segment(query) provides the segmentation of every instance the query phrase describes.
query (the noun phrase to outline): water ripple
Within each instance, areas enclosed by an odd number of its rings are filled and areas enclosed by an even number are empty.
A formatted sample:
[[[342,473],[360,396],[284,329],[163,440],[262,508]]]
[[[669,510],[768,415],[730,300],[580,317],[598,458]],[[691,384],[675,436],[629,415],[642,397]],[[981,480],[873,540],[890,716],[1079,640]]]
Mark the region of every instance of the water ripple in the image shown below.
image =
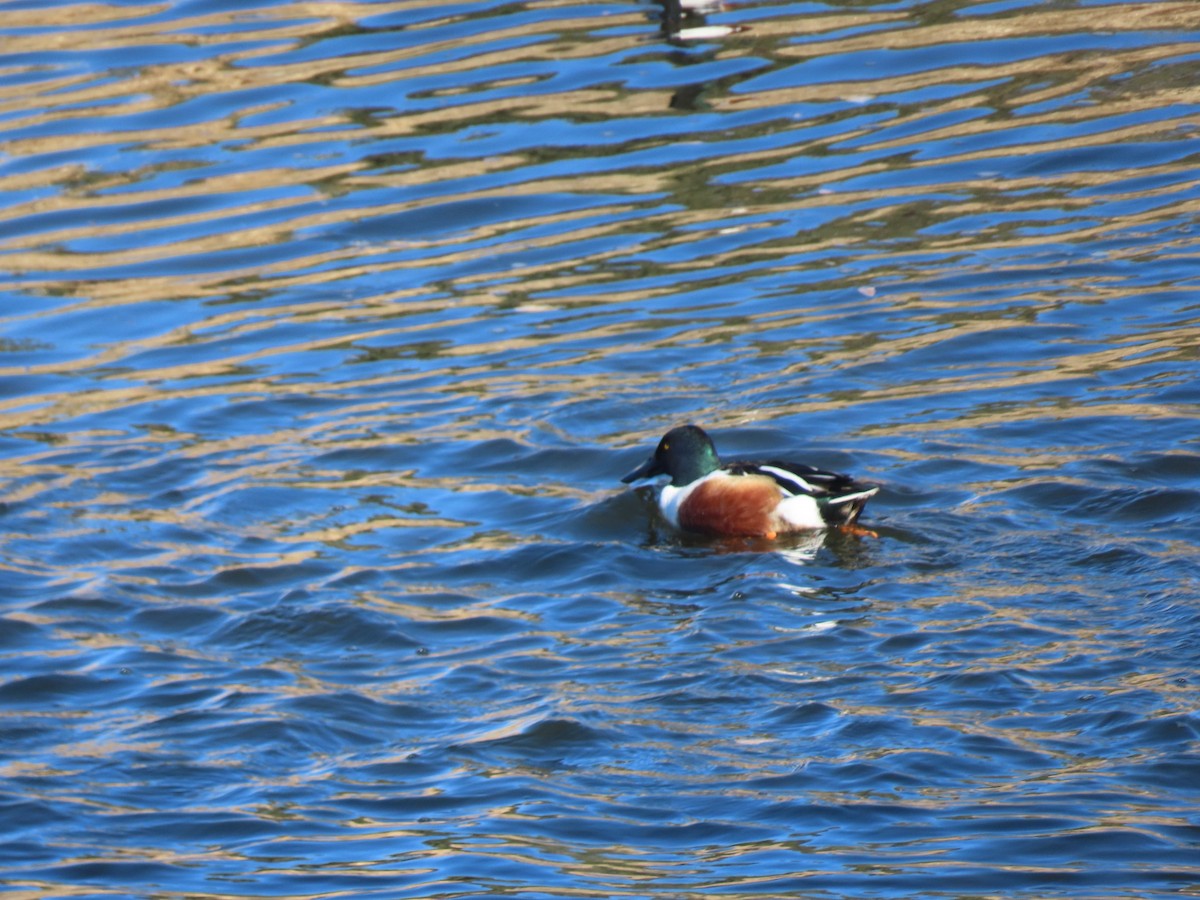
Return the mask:
[[[1196,40],[1200,15],[1194,3],[713,4],[665,36],[658,5],[380,3],[6,4],[0,65],[0,710],[7,740],[0,758],[0,885],[30,895],[669,897],[815,895],[1177,896],[1197,883],[1196,508]],[[667,427],[689,419],[711,427],[728,456],[791,452],[883,483],[868,511],[878,541],[817,534],[769,544],[679,536],[657,518],[652,491],[617,484]]]

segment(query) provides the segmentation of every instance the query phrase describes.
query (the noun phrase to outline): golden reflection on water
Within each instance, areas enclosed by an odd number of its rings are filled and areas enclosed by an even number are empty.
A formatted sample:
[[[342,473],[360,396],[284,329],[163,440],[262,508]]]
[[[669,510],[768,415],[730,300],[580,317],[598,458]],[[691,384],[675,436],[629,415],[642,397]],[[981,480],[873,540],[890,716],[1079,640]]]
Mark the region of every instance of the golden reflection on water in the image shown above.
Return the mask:
[[[485,405],[534,398],[660,397],[664,411],[696,387],[771,397],[769,405],[711,409],[713,428],[880,403],[911,411],[854,426],[864,438],[893,438],[896,464],[919,464],[925,435],[1036,418],[1104,417],[1146,425],[1192,413],[1152,389],[1195,365],[1199,319],[1154,320],[1155,295],[1171,284],[1129,281],[1121,268],[1150,257],[1185,262],[1194,241],[1177,223],[1198,213],[1193,152],[1168,163],[1000,171],[1008,160],[1194,139],[1196,84],[1154,71],[1184,64],[1196,47],[1168,32],[1200,28],[1196,3],[1104,5],[1106,34],[1161,30],[1157,43],[938,65],[943,45],[1092,33],[1097,9],[1034,9],[929,22],[898,12],[762,17],[703,58],[759,60],[774,75],[810,60],[885,50],[928,50],[924,69],[876,78],[851,65],[837,81],[755,89],[754,72],[705,84],[690,133],[669,89],[634,70],[677,60],[642,9],[590,18],[566,2],[524,4],[521,10],[564,13],[450,36],[437,5],[309,3],[170,19],[170,8],[87,5],[6,12],[10,53],[181,50],[181,60],[84,73],[64,70],[0,92],[7,133],[40,128],[36,136],[0,138],[0,150],[26,170],[0,177],[0,192],[29,194],[0,210],[5,326],[37,338],[0,343],[0,376],[17,386],[0,401],[0,437],[30,444],[0,457],[0,509],[52,536],[11,535],[0,571],[89,596],[133,584],[158,597],[164,572],[188,581],[187,604],[224,606],[230,584],[325,561],[334,573],[296,576],[316,595],[334,578],[367,583],[340,596],[417,629],[497,619],[525,626],[519,640],[478,653],[469,627],[410,669],[354,690],[383,704],[422,691],[465,659],[496,668],[553,663],[536,699],[503,704],[430,740],[475,745],[528,737],[554,711],[586,721],[598,704],[639,737],[601,763],[612,792],[553,796],[585,814],[624,803],[681,757],[710,765],[679,773],[673,790],[788,803],[797,793],[745,784],[813,762],[892,761],[937,749],[901,746],[819,754],[743,719],[714,721],[653,702],[677,652],[670,634],[710,627],[691,611],[664,626],[652,589],[601,598],[644,615],[591,623],[585,648],[648,673],[598,689],[576,636],[552,631],[547,610],[510,603],[524,588],[451,572],[456,553],[489,557],[534,540],[550,547],[560,538],[487,511],[493,498],[536,498],[584,509],[619,489],[558,472],[537,486],[478,471],[468,477],[379,452],[435,442],[515,440],[528,411],[491,413]],[[889,658],[891,689],[905,709],[856,696],[830,708],[843,721],[898,718],[1036,756],[1022,778],[979,787],[962,819],[985,818],[1040,783],[1112,776],[1112,761],[1080,751],[1079,735],[1054,721],[954,706],[921,680],[1109,659],[1106,631],[1036,624],[1021,599],[1039,586],[956,577],[924,592],[923,638],[936,645],[991,627],[1038,630],[1036,641],[976,646],[970,664],[952,654]],[[677,857],[628,844],[587,848],[519,832],[540,806],[502,803],[469,813],[488,827],[461,841],[449,816],[422,830],[386,828],[364,814],[313,843],[405,838],[406,855],[344,865],[406,874],[444,890],[441,861],[473,852],[598,878],[632,892],[640,879],[690,877],[758,851],[796,853],[795,878],[808,874],[809,838],[709,846]],[[736,640],[703,643],[707,668],[832,690],[859,660],[788,661],[793,640],[840,626],[837,613],[768,637],[755,663],[739,658]],[[956,462],[1004,468],[971,475],[959,514],[984,513],[1018,473],[1045,470],[1071,485],[1070,449],[997,447],[971,434],[958,441]],[[467,132],[556,123],[611,122],[613,144],[476,148]],[[358,22],[426,9],[432,17],[397,31],[397,48],[313,57],[324,40],[360,34]],[[1152,692],[1190,710],[1189,685],[1160,672],[1124,671],[1102,686],[1112,695]],[[1088,336],[1060,312],[1144,303],[1139,330]],[[57,759],[97,760],[160,749],[112,731],[48,750]],[[274,696],[326,696],[332,688],[297,657],[269,661],[294,681],[269,687],[256,714],[272,715]],[[991,361],[961,350],[1036,325],[1046,353]],[[140,649],[127,633],[66,627],[61,655]],[[286,95],[239,106],[236,92],[319,84],[345,101],[318,113]],[[266,778],[302,786],[361,765],[353,752]],[[611,79],[567,90],[544,84],[567,61],[606,66]],[[443,223],[449,204],[524,200],[520,213]],[[239,852],[216,845],[183,859],[143,847],[89,853],[192,864]],[[1104,589],[1080,569],[1052,585],[1100,608]],[[1150,363],[1154,382],[1107,394],[1097,379]],[[834,789],[805,796],[852,809],[880,802],[869,790]],[[423,739],[404,735],[362,765],[401,765]],[[854,628],[866,634],[890,611],[866,586]],[[937,834],[905,866],[933,869],[954,835]],[[189,257],[258,248],[259,258],[188,268]],[[271,402],[296,396],[325,403],[259,422]],[[280,852],[271,875],[312,874],[263,837],[255,853]],[[31,761],[1,770],[12,778],[77,774]],[[109,311],[111,326],[73,342],[61,332]],[[1079,249],[1058,271],[1037,252],[1048,242]],[[937,787],[905,797],[912,810],[947,808]],[[555,193],[595,201],[556,213],[536,202]],[[51,607],[12,617],[55,628],[64,615]],[[778,875],[729,875],[721,884],[755,890]],[[172,419],[171,402],[211,416],[216,425]],[[207,118],[171,123],[170,112],[204,101]],[[316,496],[302,509],[272,509],[277,494]],[[1156,822],[1151,809],[1104,823],[1127,828]],[[1195,548],[1163,537],[1156,552],[1181,559]],[[127,460],[170,473],[142,486]],[[396,226],[386,222],[420,213],[447,227]],[[623,425],[583,440],[632,443]],[[134,526],[145,524],[127,559],[114,549]],[[1126,210],[1117,221],[1091,212],[1096,200]],[[441,510],[424,505],[430,495],[471,501]],[[170,653],[195,661],[211,650],[179,644]],[[420,548],[411,536],[437,528],[450,533]],[[420,578],[438,565],[441,578],[468,581],[450,588]],[[385,546],[367,565],[345,549]],[[377,796],[378,774],[366,771],[362,795]],[[285,818],[283,809],[256,804],[255,816]],[[901,96],[956,85],[917,103]],[[190,670],[163,675],[163,684],[197,678]],[[755,303],[747,279],[770,283]],[[250,406],[229,426],[226,405]],[[1063,674],[1060,690],[1091,690]],[[381,468],[354,470],[359,452]],[[142,329],[140,315],[172,312]],[[231,679],[228,692],[260,690]]]
[[[255,22],[252,37],[271,46],[229,51],[210,61],[152,65],[99,84],[69,85],[84,77],[58,78],[9,96],[9,108],[28,110],[9,127],[39,126],[116,110],[122,115],[173,107],[200,96],[321,79],[342,90],[456,73],[465,79],[477,71],[486,87],[489,67],[516,61],[598,58],[644,44],[647,35],[635,33],[603,41],[571,39],[574,30],[645,25],[643,14],[539,22],[421,46],[424,58],[466,47],[473,38],[493,44],[509,37],[543,41],[414,67],[412,47],[355,55],[352,70],[379,69],[371,75],[350,74],[342,57],[251,65],[259,56],[281,57],[280,48],[342,32],[363,17],[414,9],[406,4],[288,6],[149,23],[142,16],[122,24],[129,11],[96,5],[61,8],[54,15],[65,24],[108,23],[106,29],[63,30],[58,50],[82,52],[167,40],[219,46],[230,38],[220,30]],[[309,201],[304,195],[269,199],[252,195],[282,188],[311,186],[319,190],[428,185],[507,168],[519,176],[532,154],[521,152],[475,159],[419,159],[410,171],[369,175],[371,159],[328,165],[276,166],[206,177],[199,159],[195,182],[166,189],[128,190],[154,172],[110,173],[95,180],[79,168],[34,171],[0,182],[0,189],[61,185],[61,192],[6,209],[0,221],[51,211],[77,210],[81,224],[4,241],[10,268],[46,273],[33,280],[50,287],[52,273],[152,261],[237,247],[269,246],[302,229],[353,223],[363,212],[355,209],[298,216],[285,224],[214,232],[185,240],[90,255],[42,250],[100,236],[133,235],[145,229],[219,222],[233,215],[285,209]],[[255,108],[198,123],[128,131],[97,128],[43,137],[11,139],[0,144],[11,157],[134,144],[160,148],[206,148],[232,141],[300,153],[308,145],[455,130],[514,117],[538,122],[586,111],[599,119],[661,116],[671,92],[581,89],[577,91],[521,96],[372,118],[366,130],[349,111],[316,119],[297,117],[258,127],[247,123]],[[713,97],[714,107],[745,108],[853,97],[878,98],[940,84],[1002,81],[1000,86],[899,111],[883,131],[983,103],[996,110],[1045,103],[1095,86],[1112,76],[1189,53],[1193,44],[1165,42],[1159,46],[943,68],[936,65],[914,74]],[[759,51],[774,59],[827,57],[886,48],[909,48],[1090,31],[1093,10],[1022,11],[1006,17],[959,18],[952,23],[908,23],[897,13],[764,19],[753,22],[753,42],[733,38],[718,54],[727,58]],[[673,188],[669,172],[623,171],[587,179],[549,178],[456,196],[452,193],[372,207],[372,214],[385,215],[460,200],[573,190],[645,195]],[[1056,125],[1194,101],[1200,88],[1164,84],[1161,89],[1022,116],[1022,126]],[[1192,3],[1106,5],[1106,31],[1196,28],[1200,15]],[[105,211],[115,205],[247,193],[241,206],[122,222],[105,222]],[[915,149],[929,142],[1006,132],[1014,123],[989,115],[864,146],[875,151]],[[1174,125],[1162,120],[1034,143],[1027,152],[1113,144],[1163,132]],[[716,158],[698,166],[724,172],[790,159],[822,144],[802,143]],[[710,203],[684,192],[685,209],[640,223],[649,230],[667,234],[697,221],[690,205],[706,211]],[[238,273],[223,272],[211,279],[189,279],[171,292],[170,279],[156,280],[154,297],[203,295],[213,280],[226,281]],[[1011,147],[899,163],[917,168],[1013,154]],[[795,36],[890,23],[907,27],[881,28],[817,43],[791,43]],[[796,190],[821,186],[822,176],[755,181],[756,188]],[[1032,76],[1045,83],[1048,71],[1071,76],[1014,99],[1006,93]],[[893,159],[838,170],[840,181],[897,164]],[[455,235],[443,262],[478,254]],[[559,236],[565,242],[623,227],[614,222]],[[1119,170],[1103,174],[1072,173],[1069,185],[1080,188],[1079,178],[1124,178]],[[1030,184],[1007,183],[1006,212]],[[289,261],[290,271],[320,266],[328,256]],[[750,202],[748,213],[770,216],[774,205]],[[866,129],[837,134],[838,142],[870,135]],[[16,14],[33,27],[46,19],[28,11]],[[793,198],[785,208],[816,202],[821,198]],[[976,184],[943,185],[969,194]],[[137,296],[136,285],[125,284],[127,300]],[[1028,208],[1037,209],[1046,201],[1033,195]],[[553,269],[564,288],[571,276]],[[576,213],[549,218],[566,224]],[[433,28],[450,20],[435,20],[418,27]],[[775,255],[785,257],[792,248],[778,246]]]
[[[789,379],[802,386],[815,361],[831,372],[896,361],[951,340],[1021,325],[1007,309],[964,309],[961,291],[909,287],[932,274],[986,274],[987,268],[932,255],[1040,247],[1047,239],[1036,228],[1022,233],[1025,216],[1056,216],[1055,242],[1083,247],[1122,228],[1151,233],[1200,210],[1200,200],[1178,197],[1197,181],[1190,158],[1130,171],[1119,167],[997,176],[988,172],[1000,159],[1136,143],[1197,124],[1187,110],[1136,123],[1129,114],[1194,104],[1200,88],[1164,77],[1124,89],[1114,78],[1187,57],[1195,44],[1166,39],[1153,45],[938,65],[939,46],[1091,32],[1095,10],[1033,8],[1002,15],[926,22],[895,12],[763,17],[711,53],[713,59],[758,58],[772,71],[806,60],[881,50],[930,49],[926,69],[869,79],[853,66],[844,80],[749,91],[741,78],[706,87],[705,104],[720,113],[832,103],[828,112],[694,135],[704,149],[794,130],[795,138],[688,160],[685,166],[639,164],[585,175],[535,174],[545,148],[479,153],[461,139],[447,151],[372,157],[372,144],[518,123],[607,119],[630,132],[613,153],[689,143],[638,125],[668,114],[674,90],[615,84],[543,91],[542,74],[511,75],[505,65],[605,58],[636,51],[653,60],[665,53],[643,9],[615,15],[534,20],[441,38],[458,16],[435,16],[401,30],[434,35],[426,44],[293,60],[287,52],[360,31],[358,22],[437,6],[319,2],[146,21],[168,9],[81,5],[11,12],[12,27],[59,27],[53,49],[66,55],[167,45],[212,48],[214,55],[93,74],[46,74],[42,81],[1,91],[10,131],[40,127],[41,136],[0,139],[7,157],[28,162],[25,172],[0,178],[0,190],[38,193],[0,211],[8,292],[76,299],[53,308],[9,310],[7,322],[40,325],[51,341],[59,317],[89,310],[196,300],[195,317],[125,341],[115,332],[74,358],[0,366],[0,376],[78,375],[89,387],[44,388],[0,402],[0,431],[27,435],[75,419],[154,401],[331,393],[344,402],[342,419],[176,447],[180,458],[237,455],[237,478],[273,479],[262,447],[379,444],[351,432],[405,419],[420,437],[461,435],[463,423],[423,423],[419,402],[440,395],[534,396],[551,390],[578,397],[683,389],[655,371],[580,371],[580,363],[711,344],[729,346],[722,361],[778,358],[778,366],[739,383],[741,391]],[[1124,340],[1015,367],[949,366],[919,376],[775,402],[774,415],[835,409],[847,401],[880,402],[989,389],[1002,393],[1144,363],[1193,360],[1176,324],[1147,329],[1132,348]],[[372,219],[424,211],[435,217],[446,203],[581,193],[598,197],[588,209],[529,213],[440,233],[341,240],[338,232]],[[739,303],[738,285],[747,266],[761,276],[804,276],[824,257],[869,260],[869,271],[829,273],[827,283],[865,289],[831,306],[807,304],[801,292],[760,312]],[[346,366],[339,382],[269,373],[274,361],[358,347],[399,359],[420,343],[415,364],[358,377]],[[1200,8],[1190,3],[1105,5],[1106,33],[1200,28]],[[1058,308],[1065,297],[1101,303],[1138,289],[1070,275],[1045,297],[1046,278],[1028,274],[1022,322]],[[53,462],[55,450],[40,449],[3,461],[10,503],[85,476]],[[345,94],[345,109],[314,116],[290,99],[237,107],[234,92],[316,82]],[[235,249],[286,249],[310,231],[333,236],[299,254],[173,275],[176,260]],[[726,304],[664,315],[659,327],[635,317],[641,306],[674,294],[685,277],[687,287],[727,287]],[[929,170],[962,162],[974,170],[917,192],[901,181],[868,189],[852,186],[864,176]],[[123,120],[229,94],[206,120],[126,128]],[[1143,203],[1116,223],[1087,216],[1094,193],[1131,177],[1162,180],[1156,187],[1114,189],[1105,200]],[[1136,400],[1057,409],[1054,415],[1178,416],[1178,408]],[[899,316],[922,328],[867,334],[838,320],[854,315]],[[104,153],[197,150],[125,171],[109,165]],[[343,541],[380,524],[317,525],[296,540]],[[887,113],[881,124],[856,119],[814,138],[807,129],[844,119],[846,102]],[[486,264],[511,252],[568,251],[512,270]],[[729,234],[731,215],[744,242],[695,257],[687,248]],[[977,425],[1011,420],[1014,410],[984,405],[960,415]],[[354,92],[394,84],[396,108],[380,111]],[[46,30],[8,37],[10,52],[45,52]],[[782,165],[842,152],[846,166],[809,172]],[[246,169],[206,173],[235,147],[272,155],[245,155]],[[892,98],[948,83],[963,90],[917,104]],[[69,218],[43,231],[20,232],[25,217],[67,213]],[[991,221],[989,227],[929,233],[924,226],[969,218]],[[978,146],[980,138],[1026,129],[1026,145]],[[814,226],[782,238],[768,225],[800,215]],[[98,161],[37,164],[37,156],[89,152]],[[393,286],[341,295],[340,286],[372,277]],[[149,263],[153,273],[108,279],[104,269]],[[303,288],[327,290],[327,300],[273,302]],[[757,412],[715,412],[714,426],[752,421]],[[1155,249],[1184,253],[1188,236],[1163,234]],[[581,315],[541,330],[540,316],[577,308]],[[465,180],[508,172],[510,181],[466,190]],[[487,429],[464,400],[461,410],[475,440]],[[140,243],[138,235],[171,227],[188,235]],[[1106,248],[1104,260],[1134,258],[1145,247]],[[103,444],[104,436],[77,430],[59,441]],[[372,191],[364,205],[311,204]],[[219,301],[269,297],[271,305],[225,308]],[[316,329],[311,337],[274,338],[290,324]],[[447,99],[442,107],[406,108],[407,97]],[[945,423],[908,421],[893,427],[913,434]],[[228,226],[231,218],[269,214],[274,222]],[[157,363],[123,371],[126,360],[153,352]],[[374,397],[408,393],[411,412]],[[1109,122],[1087,133],[1067,134],[1066,125]],[[177,171],[192,177],[155,187],[160,174]],[[244,348],[208,355],[195,352],[225,342]],[[215,195],[231,202],[202,209],[195,204]],[[446,271],[434,286],[411,275]],[[431,522],[396,516],[388,528]],[[143,214],[118,219],[113,212],[135,205]],[[108,250],[71,249],[103,238]],[[944,113],[980,112],[942,125]],[[510,309],[501,334],[488,325]]]

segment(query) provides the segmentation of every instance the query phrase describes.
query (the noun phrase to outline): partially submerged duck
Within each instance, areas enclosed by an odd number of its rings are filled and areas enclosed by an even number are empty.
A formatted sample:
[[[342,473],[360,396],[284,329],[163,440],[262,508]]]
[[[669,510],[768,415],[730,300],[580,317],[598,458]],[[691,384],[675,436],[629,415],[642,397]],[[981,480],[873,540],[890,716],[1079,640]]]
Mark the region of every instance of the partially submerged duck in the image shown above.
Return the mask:
[[[709,14],[722,11],[725,7],[723,0],[658,0],[663,7],[662,32],[666,37],[675,41],[712,40],[745,30],[746,26],[708,25],[704,17]],[[685,19],[689,24],[685,25]]]

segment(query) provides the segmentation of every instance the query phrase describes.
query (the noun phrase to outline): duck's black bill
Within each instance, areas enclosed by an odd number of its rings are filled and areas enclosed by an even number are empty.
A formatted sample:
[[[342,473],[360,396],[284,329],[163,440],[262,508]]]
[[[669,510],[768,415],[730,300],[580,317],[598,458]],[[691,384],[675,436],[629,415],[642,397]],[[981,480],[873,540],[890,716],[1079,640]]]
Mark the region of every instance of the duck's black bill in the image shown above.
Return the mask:
[[[662,474],[663,470],[657,466],[657,461],[655,457],[651,456],[640,466],[626,475],[620,480],[624,483],[628,483]]]

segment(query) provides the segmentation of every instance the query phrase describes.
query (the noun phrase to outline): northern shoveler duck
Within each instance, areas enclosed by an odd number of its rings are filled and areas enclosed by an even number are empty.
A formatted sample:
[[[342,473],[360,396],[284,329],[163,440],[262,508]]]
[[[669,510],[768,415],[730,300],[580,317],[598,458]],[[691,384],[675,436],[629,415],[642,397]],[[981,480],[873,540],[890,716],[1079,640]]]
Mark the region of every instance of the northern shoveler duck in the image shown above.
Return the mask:
[[[665,518],[678,529],[716,536],[749,536],[773,539],[779,534],[835,527],[860,535],[875,535],[855,524],[867,500],[878,492],[880,486],[856,481],[852,477],[793,462],[774,461],[722,463],[707,432],[693,424],[670,429],[648,460],[621,480],[625,483],[664,474],[672,480],[662,488],[658,503]]]

